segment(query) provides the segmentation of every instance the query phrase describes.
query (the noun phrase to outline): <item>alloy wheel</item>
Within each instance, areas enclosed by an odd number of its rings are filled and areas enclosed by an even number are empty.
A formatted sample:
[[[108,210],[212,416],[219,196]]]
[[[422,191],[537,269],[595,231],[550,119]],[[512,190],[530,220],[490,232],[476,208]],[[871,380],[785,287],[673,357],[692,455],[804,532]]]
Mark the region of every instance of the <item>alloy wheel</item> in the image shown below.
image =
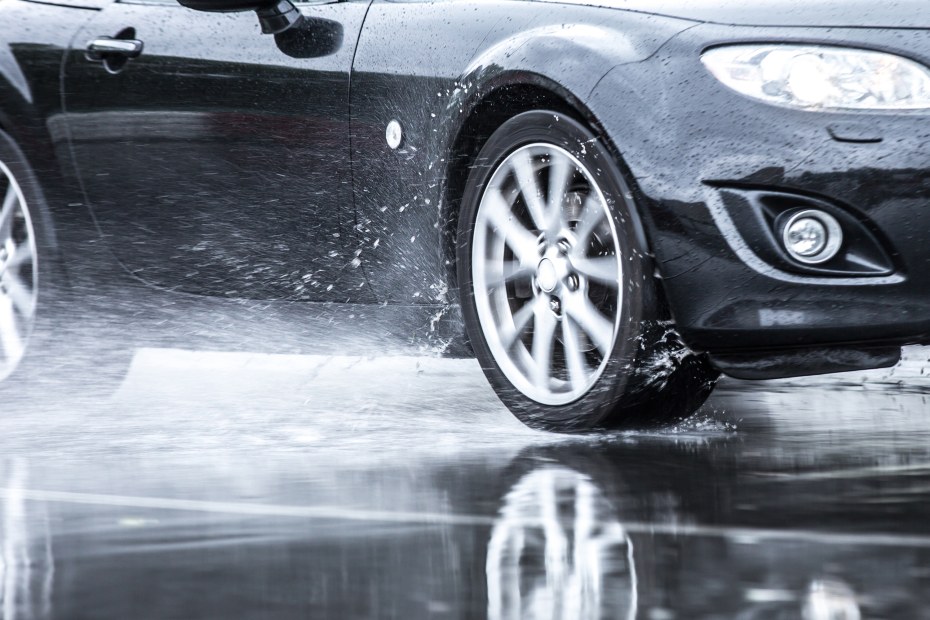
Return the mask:
[[[552,144],[536,143],[517,148],[500,163],[489,180],[477,209],[471,259],[475,304],[483,335],[498,366],[513,386],[529,398],[544,405],[565,405],[589,392],[603,372],[616,342],[623,299],[621,287],[621,252],[612,214],[602,191],[590,170],[568,151]]]
[[[0,161],[0,244],[0,381],[12,373],[22,358],[35,321],[37,301],[37,276],[35,235],[26,202],[22,191],[9,168]]]

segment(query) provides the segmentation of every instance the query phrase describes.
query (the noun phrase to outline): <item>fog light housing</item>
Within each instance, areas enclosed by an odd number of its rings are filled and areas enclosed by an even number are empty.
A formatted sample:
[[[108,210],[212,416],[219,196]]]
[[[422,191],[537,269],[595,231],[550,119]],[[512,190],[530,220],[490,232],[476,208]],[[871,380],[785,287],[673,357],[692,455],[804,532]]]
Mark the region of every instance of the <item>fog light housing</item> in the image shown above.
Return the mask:
[[[843,232],[838,220],[828,213],[817,209],[807,209],[794,213],[789,217],[782,230],[782,244],[785,250],[794,260],[806,264],[818,264],[826,262],[835,257],[841,248],[843,240]]]

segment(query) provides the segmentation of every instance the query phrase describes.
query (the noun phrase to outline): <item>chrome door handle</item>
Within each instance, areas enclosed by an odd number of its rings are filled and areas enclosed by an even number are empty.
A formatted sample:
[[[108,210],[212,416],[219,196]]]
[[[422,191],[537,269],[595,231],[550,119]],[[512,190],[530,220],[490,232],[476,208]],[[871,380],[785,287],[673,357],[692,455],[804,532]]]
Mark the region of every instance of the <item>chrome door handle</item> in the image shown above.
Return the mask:
[[[92,40],[87,44],[85,55],[88,60],[95,61],[103,61],[107,57],[113,57],[136,58],[142,53],[144,46],[142,41],[134,39],[116,39],[108,37],[101,37]]]

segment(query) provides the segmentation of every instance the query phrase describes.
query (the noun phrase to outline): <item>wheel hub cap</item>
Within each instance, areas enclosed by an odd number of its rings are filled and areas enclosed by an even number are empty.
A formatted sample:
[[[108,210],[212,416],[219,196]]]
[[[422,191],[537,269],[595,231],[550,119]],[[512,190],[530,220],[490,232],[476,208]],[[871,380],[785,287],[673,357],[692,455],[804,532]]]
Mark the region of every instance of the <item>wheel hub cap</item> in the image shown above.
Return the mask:
[[[537,268],[537,274],[536,278],[541,290],[548,293],[552,292],[556,287],[558,283],[558,273],[556,268],[552,261],[547,258],[543,258],[540,262]]]

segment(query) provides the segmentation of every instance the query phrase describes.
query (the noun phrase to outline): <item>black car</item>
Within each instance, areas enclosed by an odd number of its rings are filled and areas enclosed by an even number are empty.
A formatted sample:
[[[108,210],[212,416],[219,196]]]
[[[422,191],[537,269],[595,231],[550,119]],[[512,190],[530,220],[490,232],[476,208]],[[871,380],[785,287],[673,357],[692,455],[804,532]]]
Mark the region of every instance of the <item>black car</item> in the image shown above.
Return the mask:
[[[115,261],[140,281],[170,291],[226,297],[403,306],[452,318],[457,343],[473,351],[501,399],[521,420],[535,427],[567,431],[688,415],[707,398],[719,373],[756,379],[892,366],[902,345],[930,341],[930,4],[916,0],[884,4],[860,0],[691,3],[667,0],[498,1],[96,0],[5,0],[0,3],[0,262],[0,377],[13,374],[49,292],[67,285],[89,242],[75,231],[86,225],[106,243]]]

